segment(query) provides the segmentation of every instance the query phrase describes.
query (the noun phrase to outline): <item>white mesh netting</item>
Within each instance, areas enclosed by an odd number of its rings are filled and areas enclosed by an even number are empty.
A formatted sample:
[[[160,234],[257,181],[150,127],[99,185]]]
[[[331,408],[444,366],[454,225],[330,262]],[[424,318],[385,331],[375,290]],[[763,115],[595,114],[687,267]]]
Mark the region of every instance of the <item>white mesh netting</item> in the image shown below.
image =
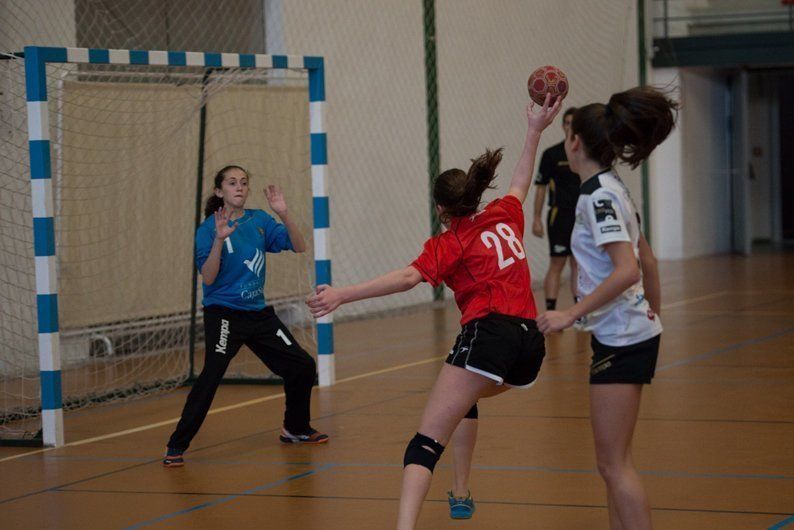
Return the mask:
[[[204,184],[200,200],[209,196],[215,171],[231,162],[245,167],[252,175],[249,209],[266,207],[262,188],[270,182],[281,186],[304,233],[311,243],[311,183],[308,138],[308,96],[305,77],[300,71],[274,77],[262,70],[206,70],[202,68],[65,65],[47,66],[55,214],[63,395],[65,409],[165,390],[183,382],[190,375],[189,338],[193,264],[192,259],[200,144],[203,148]],[[0,346],[3,350],[0,389],[1,419],[36,418],[39,398],[31,206],[23,70],[21,59],[0,60],[4,90],[2,103],[6,126],[1,144],[2,222],[0,261],[2,268]],[[292,325],[291,329],[308,350],[315,349],[311,323],[302,301],[313,285],[313,257],[310,253],[277,255],[268,259],[267,298]],[[254,356],[239,354],[226,377],[265,377],[268,373]],[[195,375],[200,370],[202,346],[199,319]],[[206,106],[204,138],[200,136],[201,104]],[[7,430],[20,427],[5,421]]]

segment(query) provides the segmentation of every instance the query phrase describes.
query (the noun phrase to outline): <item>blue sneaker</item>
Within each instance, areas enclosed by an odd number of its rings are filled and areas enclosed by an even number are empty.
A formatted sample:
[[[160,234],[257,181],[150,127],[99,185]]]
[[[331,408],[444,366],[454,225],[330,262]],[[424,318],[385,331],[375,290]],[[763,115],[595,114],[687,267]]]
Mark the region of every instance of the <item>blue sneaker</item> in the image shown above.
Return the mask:
[[[448,491],[448,500],[450,508],[450,517],[453,519],[470,519],[475,511],[476,509],[475,504],[471,496],[470,491],[467,497],[463,498],[454,497],[452,491]]]

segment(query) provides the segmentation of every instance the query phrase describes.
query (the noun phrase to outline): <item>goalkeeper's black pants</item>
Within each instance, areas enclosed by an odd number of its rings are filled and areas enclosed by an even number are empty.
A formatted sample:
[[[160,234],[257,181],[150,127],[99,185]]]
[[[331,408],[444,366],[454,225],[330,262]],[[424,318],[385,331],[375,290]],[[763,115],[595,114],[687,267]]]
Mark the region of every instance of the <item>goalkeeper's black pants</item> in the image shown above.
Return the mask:
[[[232,359],[243,345],[247,345],[271,371],[283,379],[286,398],[286,407],[283,427],[293,434],[307,434],[310,428],[310,406],[311,390],[316,378],[316,362],[298,343],[270,306],[261,311],[241,311],[218,306],[204,307],[205,355],[204,367],[188,396],[179,422],[168,443],[168,447],[180,451],[185,451],[203,423],[218,387]]]

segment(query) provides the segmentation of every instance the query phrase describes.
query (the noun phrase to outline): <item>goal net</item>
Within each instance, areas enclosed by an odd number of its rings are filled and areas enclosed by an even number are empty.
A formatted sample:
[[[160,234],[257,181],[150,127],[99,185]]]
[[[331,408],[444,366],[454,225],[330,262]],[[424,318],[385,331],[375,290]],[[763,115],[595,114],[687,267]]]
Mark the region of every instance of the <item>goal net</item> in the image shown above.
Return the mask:
[[[246,207],[268,209],[262,190],[268,183],[281,186],[310,250],[304,254],[269,255],[265,295],[307,351],[316,352],[316,333],[302,301],[314,285],[314,259],[312,251],[313,202],[307,74],[302,69],[148,65],[47,63],[48,127],[54,227],[55,269],[60,347],[62,404],[68,410],[99,402],[127,399],[174,388],[200,372],[204,351],[200,287],[193,260],[194,234],[218,169],[232,163],[246,168],[251,176],[251,192]],[[41,400],[36,271],[37,264],[31,174],[26,105],[24,59],[7,53],[0,62],[2,130],[0,136],[0,354],[0,438],[33,438],[40,432]],[[226,377],[262,381],[272,376],[255,356],[240,351]]]

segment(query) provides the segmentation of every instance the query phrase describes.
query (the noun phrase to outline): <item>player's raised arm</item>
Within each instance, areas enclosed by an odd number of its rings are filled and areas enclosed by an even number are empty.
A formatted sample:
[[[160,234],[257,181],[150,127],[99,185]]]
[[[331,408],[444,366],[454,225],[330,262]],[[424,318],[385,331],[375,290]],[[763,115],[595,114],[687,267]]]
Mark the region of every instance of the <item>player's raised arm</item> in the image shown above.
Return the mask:
[[[535,103],[531,100],[526,108],[528,125],[523,150],[520,158],[513,173],[508,194],[514,196],[523,203],[526,197],[532,181],[532,173],[534,166],[537,149],[542,131],[554,120],[561,107],[561,98],[557,97],[551,106],[551,95],[547,94],[543,105],[539,111],[535,111]]]

